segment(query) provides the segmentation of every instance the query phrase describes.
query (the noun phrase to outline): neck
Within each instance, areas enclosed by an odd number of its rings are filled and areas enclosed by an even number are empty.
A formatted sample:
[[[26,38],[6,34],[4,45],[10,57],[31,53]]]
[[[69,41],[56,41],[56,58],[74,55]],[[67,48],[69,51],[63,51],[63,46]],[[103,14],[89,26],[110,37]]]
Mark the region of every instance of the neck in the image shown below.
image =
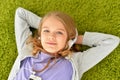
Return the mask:
[[[62,57],[57,53],[52,53],[45,51],[41,51],[44,53],[50,55],[55,58],[57,58]]]

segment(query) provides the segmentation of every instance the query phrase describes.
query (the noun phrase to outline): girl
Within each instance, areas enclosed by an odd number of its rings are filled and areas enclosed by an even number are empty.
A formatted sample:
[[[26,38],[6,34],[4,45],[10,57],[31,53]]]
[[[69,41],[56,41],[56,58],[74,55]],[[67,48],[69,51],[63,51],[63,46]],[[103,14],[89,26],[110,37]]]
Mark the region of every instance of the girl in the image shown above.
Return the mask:
[[[87,32],[86,31],[84,35],[78,35],[77,31],[75,27],[74,21],[67,15],[59,12],[55,12],[49,13],[42,18],[42,19],[36,15],[29,11],[22,8],[18,8],[16,11],[15,20],[15,30],[16,40],[18,51],[18,56],[16,60],[8,78],[8,80],[80,80],[83,74],[84,73],[99,62],[115,49],[118,45],[120,40],[118,37],[112,35],[94,32]],[[83,52],[73,52],[72,53],[71,48],[75,42],[77,44],[87,45],[91,47],[91,48]],[[34,28],[38,30],[38,33],[33,39],[32,34],[33,34],[31,30],[30,31],[30,27]]]

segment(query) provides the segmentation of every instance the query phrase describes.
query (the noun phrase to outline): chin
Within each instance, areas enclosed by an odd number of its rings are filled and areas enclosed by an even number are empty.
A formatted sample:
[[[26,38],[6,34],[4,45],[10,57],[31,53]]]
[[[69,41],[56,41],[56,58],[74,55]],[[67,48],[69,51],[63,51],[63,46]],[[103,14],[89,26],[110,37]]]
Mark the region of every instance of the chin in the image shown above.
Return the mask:
[[[47,50],[46,49],[47,53],[54,54],[58,52],[58,51]]]
[[[46,51],[49,52],[47,53],[54,54],[58,52],[56,52]]]

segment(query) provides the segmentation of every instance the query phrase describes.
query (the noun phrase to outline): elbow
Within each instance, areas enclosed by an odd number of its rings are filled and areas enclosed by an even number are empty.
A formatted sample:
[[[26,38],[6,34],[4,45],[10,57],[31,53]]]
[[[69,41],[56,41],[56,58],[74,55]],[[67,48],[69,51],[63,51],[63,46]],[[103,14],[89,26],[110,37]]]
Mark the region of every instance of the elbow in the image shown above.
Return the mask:
[[[102,41],[103,45],[103,46],[107,46],[105,45],[110,46],[114,49],[118,46],[120,42],[120,38],[115,36],[112,38],[107,38],[107,39]]]
[[[95,47],[100,46],[105,46],[103,47],[108,46],[110,46],[108,47],[112,46],[110,47],[115,48],[119,45],[120,41],[120,38],[115,36],[112,36],[114,37],[110,37],[99,41],[95,44],[91,46]]]

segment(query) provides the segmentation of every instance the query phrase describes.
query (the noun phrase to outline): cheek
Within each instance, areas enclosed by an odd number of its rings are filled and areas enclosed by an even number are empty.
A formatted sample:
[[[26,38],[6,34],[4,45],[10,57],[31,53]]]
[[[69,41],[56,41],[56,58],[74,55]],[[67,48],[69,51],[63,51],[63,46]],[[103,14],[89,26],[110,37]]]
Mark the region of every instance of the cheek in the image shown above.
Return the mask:
[[[58,43],[61,47],[65,47],[67,43],[67,38],[65,36],[64,38],[58,39]]]
[[[44,35],[41,35],[41,44],[44,43],[44,42],[46,38]]]

